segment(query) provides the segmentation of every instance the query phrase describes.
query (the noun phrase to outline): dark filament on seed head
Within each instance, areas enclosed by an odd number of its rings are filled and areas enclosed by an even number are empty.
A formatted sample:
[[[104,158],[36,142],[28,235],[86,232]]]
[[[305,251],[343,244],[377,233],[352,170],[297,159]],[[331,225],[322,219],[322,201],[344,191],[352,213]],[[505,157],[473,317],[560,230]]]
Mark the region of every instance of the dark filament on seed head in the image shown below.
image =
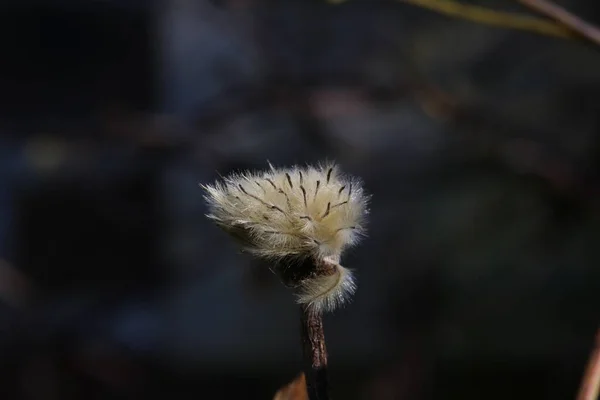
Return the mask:
[[[305,207],[307,207],[306,191],[304,187],[301,184],[300,188],[303,194],[303,198]]]
[[[262,189],[263,193],[267,194],[266,193],[266,191],[262,185],[257,181],[254,182]]]
[[[343,201],[343,202],[335,204],[335,205],[330,208],[335,208],[348,203],[348,201]]]
[[[279,189],[278,192],[286,197],[287,207],[288,205],[288,210],[292,211],[291,210],[291,205],[290,200],[287,194],[281,189]]]
[[[328,202],[326,211],[325,212],[321,218],[324,218],[329,215],[331,208],[331,202]]]
[[[289,174],[289,173],[284,174],[286,175],[286,177],[291,189],[293,189],[293,186],[291,178]]]
[[[238,186],[241,192],[242,192],[246,195],[260,202],[265,205],[270,206],[270,205],[263,200],[256,196],[247,192],[241,183]]]
[[[285,213],[282,209],[277,206],[273,205],[269,205],[270,208],[278,211],[282,213],[287,216],[288,214]]]
[[[341,187],[338,192],[338,197],[339,197],[345,188],[346,187],[345,185]]]
[[[316,183],[316,187],[314,197],[315,200],[320,187],[320,180],[317,180]]]
[[[331,167],[328,171],[327,175],[327,179],[326,183],[329,184],[331,175],[333,171],[333,167]]]
[[[272,205],[266,202],[258,197],[247,192],[244,187],[240,184],[238,186],[240,190],[241,191],[246,195],[258,201],[271,209],[274,209],[279,211],[285,214],[285,212],[280,208],[274,205]]]
[[[269,182],[273,187],[273,188],[277,190],[278,189],[274,182],[269,178],[264,179]]]

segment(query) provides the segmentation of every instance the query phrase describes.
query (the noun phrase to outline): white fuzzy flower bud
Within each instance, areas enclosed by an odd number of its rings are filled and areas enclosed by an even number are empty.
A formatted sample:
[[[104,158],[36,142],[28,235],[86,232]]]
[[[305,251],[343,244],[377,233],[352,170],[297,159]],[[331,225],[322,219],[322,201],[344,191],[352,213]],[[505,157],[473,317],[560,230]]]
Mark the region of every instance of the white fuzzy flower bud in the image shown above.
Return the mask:
[[[260,257],[278,261],[293,259],[300,261],[312,258],[316,263],[335,267],[331,273],[314,275],[299,282],[298,301],[320,311],[333,309],[344,303],[355,290],[352,273],[337,263],[344,249],[356,243],[365,230],[368,198],[364,193],[360,182],[356,179],[342,175],[333,164],[317,167],[275,169],[272,165],[268,172],[249,172],[234,174],[215,184],[202,186],[207,192],[205,197],[210,209],[208,216],[222,228],[240,241],[244,249]],[[295,268],[293,263],[285,268]]]

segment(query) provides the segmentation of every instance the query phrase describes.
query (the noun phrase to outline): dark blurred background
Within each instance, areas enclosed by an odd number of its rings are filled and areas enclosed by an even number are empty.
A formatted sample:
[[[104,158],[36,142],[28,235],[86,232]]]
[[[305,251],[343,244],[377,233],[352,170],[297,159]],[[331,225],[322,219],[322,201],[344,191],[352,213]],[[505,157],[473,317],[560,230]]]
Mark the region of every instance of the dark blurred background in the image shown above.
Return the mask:
[[[335,399],[574,399],[600,319],[600,217],[598,199],[600,192],[600,47],[578,40],[559,39],[453,19],[397,1],[351,0],[335,5],[324,1],[82,0],[12,1],[0,4],[0,398],[36,400],[105,399],[269,399],[301,370],[298,313],[292,297],[266,266],[238,253],[233,243],[203,216],[206,211],[199,186],[237,169],[265,168],[267,160],[279,166],[336,159],[345,171],[361,176],[373,197],[368,238],[342,260],[358,274],[359,289],[351,305],[325,318],[333,392]],[[563,0],[559,3],[591,22],[600,24],[600,2]],[[529,12],[511,0],[474,2],[500,10]]]

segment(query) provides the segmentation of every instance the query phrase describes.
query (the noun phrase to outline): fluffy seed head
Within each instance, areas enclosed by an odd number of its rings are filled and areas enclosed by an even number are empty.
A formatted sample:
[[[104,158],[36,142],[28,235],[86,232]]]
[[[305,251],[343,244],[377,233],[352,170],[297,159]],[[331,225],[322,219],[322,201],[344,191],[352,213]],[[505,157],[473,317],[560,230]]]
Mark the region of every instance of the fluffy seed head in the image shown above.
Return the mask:
[[[327,311],[332,311],[346,303],[356,290],[356,285],[353,277],[351,271],[341,266],[340,264],[329,258],[324,258],[322,263],[332,269],[334,273],[326,274],[316,274],[312,278],[303,280],[298,287],[297,296],[298,303],[306,305],[313,308],[318,312]]]
[[[272,166],[266,172],[247,172],[233,174],[212,185],[203,185],[210,212],[207,216],[238,240],[244,249],[257,256],[277,261],[293,258],[300,259],[330,260],[336,267],[336,274],[326,277],[322,276],[302,282],[299,297],[300,303],[311,304],[316,308],[331,309],[342,303],[355,288],[350,272],[337,263],[344,249],[356,243],[365,232],[368,197],[364,194],[360,180],[342,174],[334,164],[325,164],[320,166],[294,167],[286,169],[277,169]]]

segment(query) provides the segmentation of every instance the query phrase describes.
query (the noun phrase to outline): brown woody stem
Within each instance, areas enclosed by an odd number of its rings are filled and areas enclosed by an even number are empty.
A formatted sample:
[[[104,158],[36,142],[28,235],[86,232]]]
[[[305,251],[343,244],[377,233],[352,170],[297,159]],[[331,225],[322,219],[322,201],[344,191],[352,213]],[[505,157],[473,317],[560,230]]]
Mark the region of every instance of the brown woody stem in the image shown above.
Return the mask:
[[[326,349],[322,314],[306,303],[300,306],[301,335],[303,351],[304,369],[308,395],[310,400],[329,400],[328,386],[327,365],[328,358]],[[302,285],[308,280],[323,276],[331,275],[336,273],[335,265],[323,259],[307,258],[293,268],[286,268],[278,270],[284,284],[297,290],[302,290]]]
[[[327,368],[327,360],[328,358],[326,349],[322,315],[312,309],[308,306],[301,306],[301,336],[303,347],[304,367],[306,379],[308,395],[310,400],[329,400]]]

